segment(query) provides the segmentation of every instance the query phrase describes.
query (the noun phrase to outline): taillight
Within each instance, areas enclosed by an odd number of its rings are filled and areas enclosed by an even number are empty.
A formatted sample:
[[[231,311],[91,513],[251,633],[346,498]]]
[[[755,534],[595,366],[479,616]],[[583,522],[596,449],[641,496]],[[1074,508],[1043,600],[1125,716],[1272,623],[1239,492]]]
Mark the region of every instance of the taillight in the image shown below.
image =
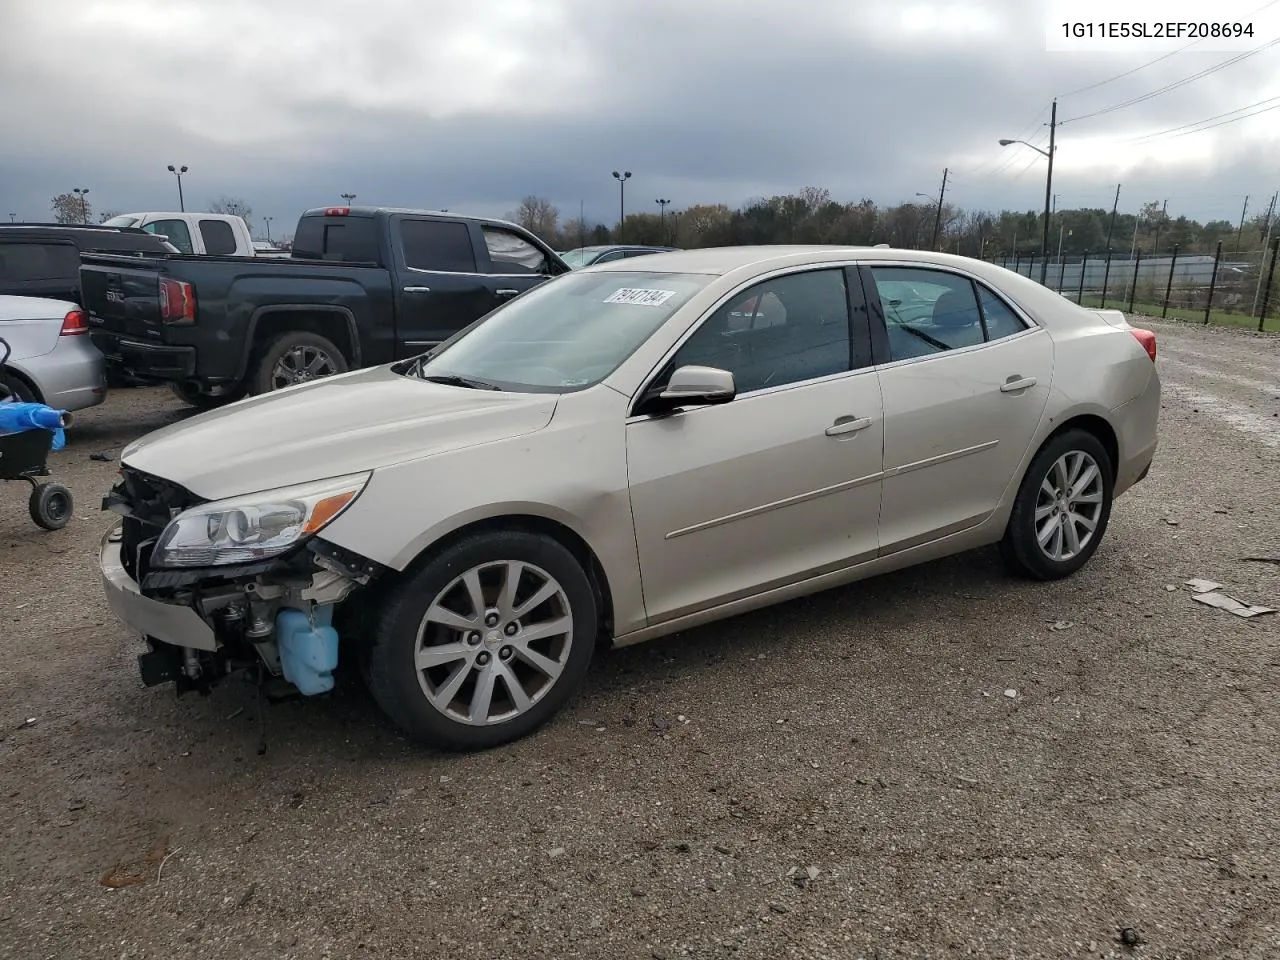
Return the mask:
[[[68,336],[83,335],[89,333],[89,327],[85,313],[81,310],[72,310],[65,315],[60,332],[60,336]]]
[[[1157,347],[1156,336],[1154,332],[1143,329],[1134,328],[1130,331],[1143,347],[1150,358],[1154,362],[1157,356]]]
[[[167,323],[193,323],[195,319],[196,299],[194,288],[190,283],[161,277],[159,281],[159,295],[161,319]]]
[[[345,216],[349,215],[350,207],[331,207],[324,210],[324,216]]]

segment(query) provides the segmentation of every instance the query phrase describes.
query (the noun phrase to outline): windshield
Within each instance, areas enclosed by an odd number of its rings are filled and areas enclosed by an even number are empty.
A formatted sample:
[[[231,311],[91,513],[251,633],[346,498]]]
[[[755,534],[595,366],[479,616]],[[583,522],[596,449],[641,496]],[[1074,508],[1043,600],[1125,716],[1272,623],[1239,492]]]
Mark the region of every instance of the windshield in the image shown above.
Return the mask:
[[[565,392],[593,386],[610,374],[697,292],[715,278],[709,275],[638,272],[570,273],[537,286],[486,317],[453,340],[410,365],[402,372],[460,386],[528,392]]]
[[[109,219],[103,222],[103,225],[113,227],[122,227],[126,228],[135,226],[139,221],[140,218],[126,215],[121,215]]]
[[[573,269],[578,269],[586,265],[589,259],[595,251],[590,248],[578,248],[564,253],[560,255],[562,260]]]

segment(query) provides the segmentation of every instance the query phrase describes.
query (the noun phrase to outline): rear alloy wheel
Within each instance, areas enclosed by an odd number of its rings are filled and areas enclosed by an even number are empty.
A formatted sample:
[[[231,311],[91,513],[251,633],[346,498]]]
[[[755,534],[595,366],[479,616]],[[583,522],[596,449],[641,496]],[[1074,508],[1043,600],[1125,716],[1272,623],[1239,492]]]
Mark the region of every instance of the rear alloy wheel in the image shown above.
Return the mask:
[[[30,386],[23,380],[15,376],[0,374],[0,386],[6,389],[0,393],[7,392],[8,396],[17,402],[32,403],[41,402],[40,398]]]
[[[574,555],[554,539],[527,531],[478,534],[449,548],[407,577],[394,591],[375,627],[368,676],[373,696],[398,725],[418,741],[451,750],[487,749],[525,736],[548,721],[579,687],[592,658],[597,632],[596,603],[589,579]]]
[[[1000,550],[1015,571],[1036,579],[1047,580],[1063,578],[1081,568],[1095,552],[1108,526],[1113,497],[1113,466],[1107,451],[1093,435],[1081,430],[1070,430],[1050,441],[1037,455],[1022,482]]]
[[[261,394],[322,378],[347,372],[348,364],[340,349],[328,339],[313,333],[296,331],[280,335],[269,343],[262,356],[254,376],[253,389],[256,394]]]

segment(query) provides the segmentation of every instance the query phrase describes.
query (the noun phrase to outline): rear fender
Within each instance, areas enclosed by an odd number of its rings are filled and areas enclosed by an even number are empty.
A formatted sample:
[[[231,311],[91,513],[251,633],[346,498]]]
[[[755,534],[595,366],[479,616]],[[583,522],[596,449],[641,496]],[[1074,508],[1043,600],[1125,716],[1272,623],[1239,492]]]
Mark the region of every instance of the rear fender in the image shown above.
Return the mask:
[[[353,370],[361,366],[361,351],[356,320],[353,313],[347,308],[335,305],[294,304],[289,305],[263,306],[255,309],[249,320],[236,375],[237,382],[244,379],[248,372],[259,327],[263,318],[282,314],[325,315],[338,319],[346,328],[350,345],[350,365]]]

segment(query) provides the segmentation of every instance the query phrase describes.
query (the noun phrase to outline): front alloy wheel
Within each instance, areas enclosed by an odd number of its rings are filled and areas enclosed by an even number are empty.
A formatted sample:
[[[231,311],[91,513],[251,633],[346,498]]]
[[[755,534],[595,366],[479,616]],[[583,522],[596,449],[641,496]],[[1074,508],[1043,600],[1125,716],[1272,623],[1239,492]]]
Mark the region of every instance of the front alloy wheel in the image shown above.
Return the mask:
[[[542,725],[562,707],[582,681],[593,653],[598,625],[594,590],[579,560],[555,539],[528,531],[514,530],[476,534],[452,545],[409,573],[392,591],[376,623],[368,660],[368,683],[377,702],[400,727],[419,741],[454,750],[483,749],[523,737]]]

